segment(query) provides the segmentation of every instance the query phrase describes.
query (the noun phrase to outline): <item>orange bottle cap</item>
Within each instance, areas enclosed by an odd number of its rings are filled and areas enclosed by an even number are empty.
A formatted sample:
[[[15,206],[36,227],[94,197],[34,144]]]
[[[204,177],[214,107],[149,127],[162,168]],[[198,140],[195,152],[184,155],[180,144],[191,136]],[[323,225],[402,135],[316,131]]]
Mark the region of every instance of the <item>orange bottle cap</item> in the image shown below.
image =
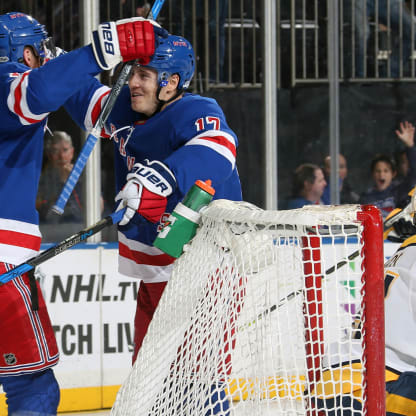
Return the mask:
[[[211,195],[214,195],[215,193],[215,189],[211,186],[212,182],[212,181],[208,179],[205,182],[201,180],[197,180],[195,183],[196,185]]]

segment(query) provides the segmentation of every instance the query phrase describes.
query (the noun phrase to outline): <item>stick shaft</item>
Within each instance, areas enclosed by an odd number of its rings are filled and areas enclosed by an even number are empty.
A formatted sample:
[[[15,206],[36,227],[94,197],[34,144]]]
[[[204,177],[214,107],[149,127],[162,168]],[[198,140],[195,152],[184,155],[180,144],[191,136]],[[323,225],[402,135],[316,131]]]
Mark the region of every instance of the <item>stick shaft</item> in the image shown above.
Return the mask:
[[[125,211],[125,209],[115,212],[99,221],[95,224],[71,236],[54,246],[44,251],[38,255],[19,265],[4,274],[0,275],[0,286],[21,275],[29,271],[49,259],[84,241],[89,237],[97,233],[107,226],[117,223],[120,221]]]
[[[123,65],[118,78],[116,82],[113,86],[97,120],[94,125],[92,130],[88,136],[75,163],[71,172],[52,210],[58,214],[62,215],[69,198],[75,187],[93,149],[98,139],[110,113],[123,87],[126,83],[134,63],[128,62]],[[156,19],[165,0],[156,0],[153,5],[148,17],[154,20]]]

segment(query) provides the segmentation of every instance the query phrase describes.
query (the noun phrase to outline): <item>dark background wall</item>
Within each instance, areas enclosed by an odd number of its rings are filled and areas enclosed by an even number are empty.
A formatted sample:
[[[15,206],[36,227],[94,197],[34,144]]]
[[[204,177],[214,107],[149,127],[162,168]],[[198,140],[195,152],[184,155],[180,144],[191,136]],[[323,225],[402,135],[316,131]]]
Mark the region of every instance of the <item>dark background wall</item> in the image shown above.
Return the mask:
[[[363,192],[371,183],[369,167],[372,157],[379,152],[392,153],[403,148],[395,133],[401,121],[407,120],[416,125],[416,83],[398,83],[396,84],[343,84],[340,88],[340,121],[341,151],[347,159],[350,183],[358,193]],[[279,89],[278,94],[278,174],[279,208],[285,208],[286,199],[290,197],[292,172],[300,163],[309,162],[321,165],[324,157],[329,153],[329,126],[328,121],[329,105],[327,84],[314,86],[300,86],[290,89]],[[205,94],[216,99],[223,109],[229,125],[238,134],[239,142],[237,162],[243,188],[244,199],[264,208],[264,149],[263,130],[264,118],[262,89],[234,89],[212,90]],[[111,207],[114,192],[112,170],[112,145],[105,140],[102,144],[103,184],[104,195]],[[77,126],[72,123],[65,111],[61,110],[50,117],[49,126],[51,130],[55,129],[66,130],[76,138],[79,133]],[[75,144],[79,151],[76,139]]]
[[[340,85],[340,134],[341,138],[340,149],[347,159],[350,183],[359,194],[371,185],[370,162],[375,153],[392,153],[404,148],[395,133],[401,121],[407,120],[416,125],[416,83],[390,83],[350,84]],[[278,158],[279,208],[284,208],[286,200],[290,196],[292,172],[300,163],[309,162],[321,165],[324,158],[329,152],[329,128],[328,115],[329,111],[328,84],[312,86],[300,86],[290,89],[280,89],[278,93]],[[263,170],[264,160],[262,91],[258,89],[251,90],[232,90],[212,91],[208,94],[216,99],[223,108],[230,126],[235,130],[239,137],[238,164],[245,199],[260,206],[264,206],[264,183]]]

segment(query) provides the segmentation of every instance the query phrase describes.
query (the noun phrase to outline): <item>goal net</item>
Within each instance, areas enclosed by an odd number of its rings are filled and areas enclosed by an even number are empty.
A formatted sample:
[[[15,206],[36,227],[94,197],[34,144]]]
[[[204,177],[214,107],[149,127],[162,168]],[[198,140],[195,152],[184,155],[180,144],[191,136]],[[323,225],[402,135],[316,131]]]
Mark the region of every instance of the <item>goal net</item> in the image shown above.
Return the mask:
[[[288,211],[264,211],[248,203],[219,200],[212,202],[202,215],[202,222],[195,237],[185,248],[184,254],[175,262],[173,274],[165,290],[131,372],[119,392],[111,414],[123,416],[134,415],[223,415],[378,415],[383,414],[385,385],[384,380],[383,242],[381,217],[376,208],[369,206],[306,207]]]

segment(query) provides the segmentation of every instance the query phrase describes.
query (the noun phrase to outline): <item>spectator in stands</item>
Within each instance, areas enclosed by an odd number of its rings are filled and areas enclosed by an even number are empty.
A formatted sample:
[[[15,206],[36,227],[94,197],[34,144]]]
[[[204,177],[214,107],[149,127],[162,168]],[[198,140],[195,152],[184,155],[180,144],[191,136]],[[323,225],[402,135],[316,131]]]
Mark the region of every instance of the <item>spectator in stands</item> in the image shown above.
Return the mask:
[[[142,17],[147,17],[151,9],[151,8],[150,4],[146,1],[144,3],[136,8],[136,15]]]
[[[394,180],[395,182],[399,182],[405,178],[409,170],[409,161],[405,150],[400,150],[394,153],[394,158],[396,165],[397,170],[397,174]]]
[[[184,37],[192,40],[194,35],[193,30],[192,19],[194,12],[196,17],[196,49],[198,57],[198,67],[203,73],[205,70],[205,52],[206,48],[205,39],[206,16],[208,21],[209,63],[209,78],[211,82],[224,81],[225,36],[225,20],[228,13],[228,4],[229,0],[222,0],[218,2],[215,0],[208,0],[208,7],[207,16],[205,10],[205,2],[202,0],[196,0],[195,5],[195,10],[190,6],[185,8],[183,11],[179,8],[174,8],[174,17],[173,19],[176,23],[176,28],[173,32],[183,33]]]
[[[366,204],[373,204],[379,208],[384,218],[396,207],[402,207],[408,199],[408,194],[416,182],[416,150],[414,140],[414,126],[406,121],[400,124],[400,130],[396,130],[396,136],[406,145],[406,153],[409,163],[409,169],[402,181],[398,182],[393,181],[397,174],[397,168],[394,160],[388,154],[377,154],[373,159],[370,166],[373,182],[373,186],[364,193],[360,198],[360,202]]]
[[[293,182],[293,196],[288,203],[288,209],[300,208],[305,205],[318,204],[323,204],[321,199],[326,183],[322,169],[317,165],[309,163],[305,163],[297,167],[294,173]]]
[[[352,0],[345,2],[349,13],[353,10],[354,16],[354,21],[355,41],[356,49],[355,53],[356,59],[356,74],[359,78],[364,76],[364,61],[366,57],[364,55],[364,45],[366,45],[369,38],[370,19],[374,20],[378,14],[378,23],[390,28],[393,34],[402,40],[403,44],[403,65],[410,62],[412,51],[412,34],[415,36],[414,41],[416,41],[416,31],[412,31],[416,22],[415,18],[411,13],[404,0]],[[391,71],[391,77],[400,77],[400,59],[399,52],[400,48],[392,48]]]
[[[407,154],[406,149],[403,149],[395,152],[394,157],[396,164],[397,170],[397,174],[393,182],[402,182],[407,175],[409,171],[409,160]],[[403,121],[405,122],[400,123],[400,130],[396,130],[396,134],[399,138],[399,135],[408,135],[410,141],[414,136],[415,128],[412,124],[407,121]]]
[[[357,203],[359,199],[359,195],[353,191],[347,179],[348,170],[346,158],[341,154],[339,154],[339,179],[340,201],[341,204]],[[331,203],[330,198],[330,176],[331,162],[331,158],[329,155],[325,157],[323,170],[327,184],[324,189],[322,197],[321,196],[322,201],[325,205],[329,205]]]
[[[50,210],[55,203],[72,169],[73,165],[74,149],[71,136],[64,131],[55,131],[46,139],[45,150],[47,159],[45,167],[41,174],[37,198],[37,208],[41,223],[73,222],[78,223],[83,223],[82,200],[82,190],[81,181],[78,182],[67,203],[64,213],[60,216]]]

